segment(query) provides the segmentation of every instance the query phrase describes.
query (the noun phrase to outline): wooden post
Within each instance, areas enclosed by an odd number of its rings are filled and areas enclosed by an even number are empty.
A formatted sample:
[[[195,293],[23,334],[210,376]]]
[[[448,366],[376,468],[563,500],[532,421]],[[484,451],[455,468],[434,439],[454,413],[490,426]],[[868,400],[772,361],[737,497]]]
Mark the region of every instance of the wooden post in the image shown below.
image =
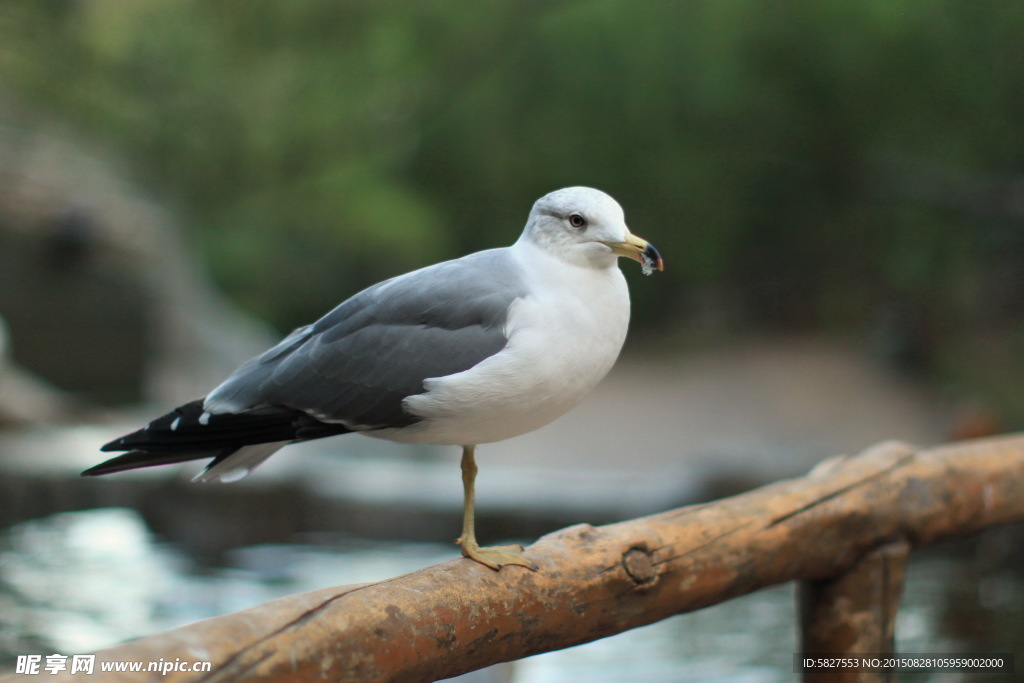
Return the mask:
[[[881,547],[865,555],[845,572],[832,579],[800,582],[798,594],[803,655],[838,656],[877,654],[892,654],[894,649],[894,624],[899,605],[910,547],[906,542],[898,541]],[[806,669],[803,676],[804,683],[882,683],[895,680],[891,672]]]

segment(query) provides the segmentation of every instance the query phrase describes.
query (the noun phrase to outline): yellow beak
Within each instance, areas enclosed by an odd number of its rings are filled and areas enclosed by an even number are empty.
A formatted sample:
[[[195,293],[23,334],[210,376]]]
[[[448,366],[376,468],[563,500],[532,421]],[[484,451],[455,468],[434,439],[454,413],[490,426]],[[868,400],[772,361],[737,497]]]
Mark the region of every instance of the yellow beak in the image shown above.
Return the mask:
[[[657,249],[644,239],[632,234],[628,234],[623,242],[604,242],[615,254],[626,257],[641,263],[645,270],[652,269],[663,271],[663,260]]]

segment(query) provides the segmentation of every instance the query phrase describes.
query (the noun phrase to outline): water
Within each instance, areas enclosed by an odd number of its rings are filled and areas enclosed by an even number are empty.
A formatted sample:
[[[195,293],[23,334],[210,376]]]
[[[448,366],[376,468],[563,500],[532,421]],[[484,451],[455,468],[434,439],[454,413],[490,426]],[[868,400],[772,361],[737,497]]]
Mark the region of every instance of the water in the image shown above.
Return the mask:
[[[142,635],[160,632],[201,619],[235,611],[294,593],[328,586],[381,580],[454,557],[455,547],[434,544],[376,542],[325,536],[294,544],[254,546],[230,551],[221,567],[202,567],[175,547],[156,540],[135,511],[110,508],[58,514],[16,525],[0,536],[0,666],[9,666],[17,654],[83,653]],[[794,680],[792,656],[797,647],[794,586],[789,583],[586,645],[524,659],[505,669],[511,683],[597,683],[717,681],[759,683]],[[897,622],[898,650],[906,652],[1012,651],[1021,641],[1024,586],[1012,560],[1017,556],[1004,537],[996,535],[950,551],[919,553],[909,570],[905,597]],[[932,680],[921,673],[902,680]],[[947,673],[934,680],[953,681]]]

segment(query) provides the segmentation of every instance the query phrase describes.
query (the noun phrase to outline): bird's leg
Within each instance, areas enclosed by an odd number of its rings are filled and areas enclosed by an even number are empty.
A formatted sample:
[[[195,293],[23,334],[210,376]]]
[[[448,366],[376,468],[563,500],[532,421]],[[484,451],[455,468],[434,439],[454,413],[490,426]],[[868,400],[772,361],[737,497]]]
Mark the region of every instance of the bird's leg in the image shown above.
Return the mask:
[[[455,542],[460,545],[463,556],[474,560],[496,570],[502,566],[511,564],[523,566],[533,570],[537,569],[536,565],[524,557],[522,545],[495,546],[483,548],[479,547],[475,535],[475,481],[477,470],[474,454],[475,446],[464,446],[461,464],[464,495],[463,527],[462,534]]]

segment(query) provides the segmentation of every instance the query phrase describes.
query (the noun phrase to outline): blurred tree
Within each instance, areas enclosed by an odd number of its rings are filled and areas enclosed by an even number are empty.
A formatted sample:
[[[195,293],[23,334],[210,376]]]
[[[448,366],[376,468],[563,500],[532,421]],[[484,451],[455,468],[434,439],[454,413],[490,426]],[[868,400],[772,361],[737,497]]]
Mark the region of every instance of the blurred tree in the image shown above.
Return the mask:
[[[712,300],[742,303],[734,319],[757,325],[848,328],[869,325],[882,310],[910,310],[923,327],[940,330],[994,329],[1023,341],[1024,247],[1018,195],[980,191],[979,187],[1019,188],[1024,152],[1024,5],[1003,0],[868,0],[858,3],[760,3],[753,0],[638,3],[625,0],[435,1],[415,3],[384,1],[96,0],[10,0],[0,8],[0,78],[23,97],[126,149],[153,186],[189,214],[216,276],[242,303],[287,329],[320,313],[361,285],[440,258],[513,241],[534,197],[567,184],[593,184],[620,198],[636,231],[660,245],[671,267],[657,287],[634,288],[640,324],[670,311],[669,324],[681,324],[700,307],[692,292],[719,292]]]

